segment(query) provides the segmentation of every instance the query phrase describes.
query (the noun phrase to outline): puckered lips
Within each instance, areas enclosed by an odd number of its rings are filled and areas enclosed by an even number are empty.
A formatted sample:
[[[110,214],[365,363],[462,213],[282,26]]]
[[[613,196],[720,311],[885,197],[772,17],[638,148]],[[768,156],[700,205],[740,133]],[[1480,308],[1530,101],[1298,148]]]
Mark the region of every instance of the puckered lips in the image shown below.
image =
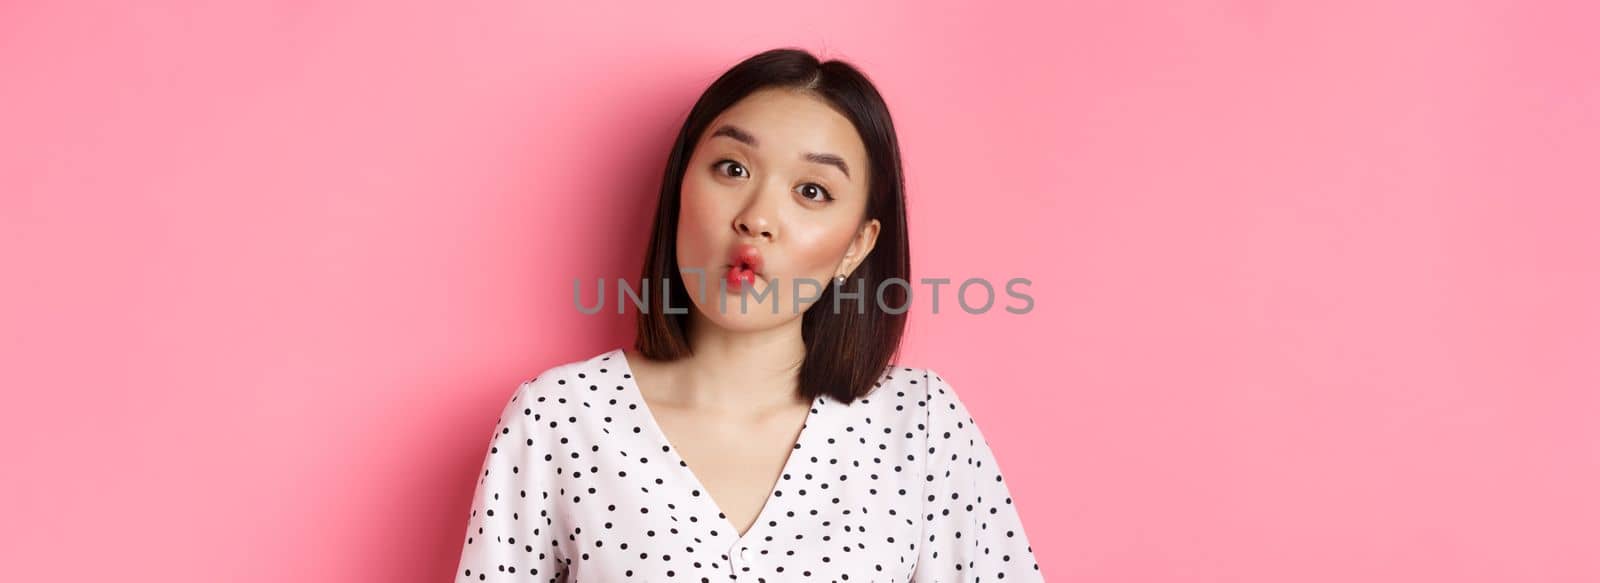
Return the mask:
[[[755,246],[748,243],[738,243],[730,252],[728,259],[726,278],[727,286],[730,291],[738,291],[744,286],[753,286],[757,278],[765,279],[762,269],[762,258],[759,251]]]

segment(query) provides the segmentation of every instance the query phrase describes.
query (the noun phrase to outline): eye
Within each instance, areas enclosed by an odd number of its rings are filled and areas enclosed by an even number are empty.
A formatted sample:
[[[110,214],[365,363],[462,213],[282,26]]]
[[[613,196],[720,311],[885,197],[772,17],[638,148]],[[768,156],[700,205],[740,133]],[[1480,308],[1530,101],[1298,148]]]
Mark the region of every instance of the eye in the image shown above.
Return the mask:
[[[800,194],[810,200],[820,202],[831,201],[835,198],[823,187],[815,183],[807,183],[801,185],[798,190]],[[821,198],[813,198],[813,195],[820,195]]]
[[[735,177],[748,177],[748,171],[736,161],[726,159],[716,162],[713,166],[714,171],[726,176]],[[730,165],[726,167],[732,169],[737,169],[738,174],[730,174],[724,169],[724,164]]]

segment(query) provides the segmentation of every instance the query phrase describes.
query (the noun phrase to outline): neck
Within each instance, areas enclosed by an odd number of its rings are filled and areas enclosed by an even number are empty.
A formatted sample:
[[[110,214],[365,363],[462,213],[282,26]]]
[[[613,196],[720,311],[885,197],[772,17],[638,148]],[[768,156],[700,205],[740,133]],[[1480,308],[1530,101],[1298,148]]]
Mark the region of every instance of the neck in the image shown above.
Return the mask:
[[[734,412],[752,412],[793,405],[800,401],[798,375],[806,350],[801,332],[802,318],[797,318],[774,328],[750,331],[728,329],[706,319],[696,311],[696,320],[690,327],[689,341],[694,354],[680,360],[675,368],[672,399],[684,406]]]

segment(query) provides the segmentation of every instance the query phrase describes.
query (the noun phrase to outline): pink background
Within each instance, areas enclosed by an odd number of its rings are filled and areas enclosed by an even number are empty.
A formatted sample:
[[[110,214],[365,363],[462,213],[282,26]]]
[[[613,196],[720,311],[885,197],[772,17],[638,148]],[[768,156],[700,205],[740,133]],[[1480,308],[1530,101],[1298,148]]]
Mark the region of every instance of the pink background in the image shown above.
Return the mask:
[[[904,142],[917,277],[1031,277],[1032,314],[965,315],[944,288],[939,316],[917,304],[903,363],[935,368],[961,391],[997,452],[1048,580],[1109,582],[1600,581],[1600,175],[1600,47],[1594,3],[1330,2],[1079,2],[1061,7],[964,3],[554,3],[488,2],[0,3],[0,226],[3,291],[5,578],[16,581],[439,581],[453,577],[472,488],[497,412],[520,379],[627,342],[631,319],[579,314],[572,306],[572,279],[635,274],[666,150],[692,99],[722,70],[757,50],[792,44],[858,63],[887,94]]]

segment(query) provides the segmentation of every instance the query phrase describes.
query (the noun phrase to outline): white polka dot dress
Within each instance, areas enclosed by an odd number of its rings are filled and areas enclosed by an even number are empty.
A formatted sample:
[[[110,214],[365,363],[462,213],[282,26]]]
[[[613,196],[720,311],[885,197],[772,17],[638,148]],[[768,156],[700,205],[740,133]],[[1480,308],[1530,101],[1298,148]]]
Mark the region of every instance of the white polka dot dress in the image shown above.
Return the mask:
[[[648,581],[808,581],[891,582],[1043,581],[1003,475],[976,424],[952,388],[931,369],[890,366],[870,394],[847,405],[829,397],[816,398],[779,477],[754,523],[741,537],[658,427],[633,379],[624,351],[619,347],[585,360],[555,366],[520,384],[500,414],[476,486],[456,577],[458,581],[599,582]]]

